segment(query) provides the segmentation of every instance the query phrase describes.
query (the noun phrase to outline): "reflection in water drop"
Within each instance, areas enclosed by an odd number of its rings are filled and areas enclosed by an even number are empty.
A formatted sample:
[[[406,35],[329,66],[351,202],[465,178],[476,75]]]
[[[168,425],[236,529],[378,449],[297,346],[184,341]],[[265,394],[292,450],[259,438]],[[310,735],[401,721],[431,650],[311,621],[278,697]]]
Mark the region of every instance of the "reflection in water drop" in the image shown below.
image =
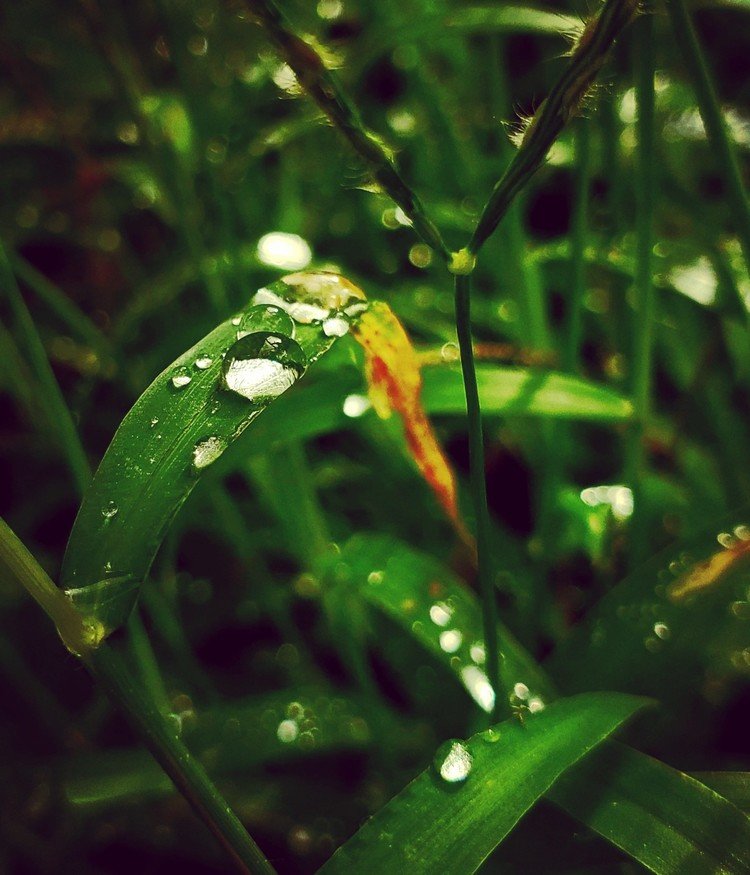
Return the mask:
[[[179,367],[171,377],[172,384],[176,388],[182,388],[188,385],[192,379],[186,367]]]
[[[111,519],[116,516],[119,511],[119,509],[117,505],[114,501],[110,500],[102,507],[101,512],[102,516],[107,520]]]
[[[436,771],[440,778],[449,783],[459,783],[465,781],[471,772],[473,761],[473,756],[466,746],[460,741],[453,739],[442,744],[436,752],[433,762]]]
[[[325,320],[322,325],[324,334],[329,337],[343,337],[349,330],[349,322],[345,319],[341,317],[332,317]]]
[[[200,355],[196,360],[194,364],[197,369],[201,370],[205,370],[209,368],[213,362],[213,360],[210,356],[204,355]]]
[[[295,333],[295,325],[293,319],[280,306],[260,304],[249,308],[241,318],[237,335],[237,340],[251,333],[261,331],[270,331],[293,338]]]
[[[275,332],[254,332],[235,342],[228,351],[221,367],[225,388],[257,403],[267,402],[277,397],[293,385],[306,369],[306,355],[297,343],[289,337]]]
[[[201,470],[209,466],[220,457],[227,447],[227,443],[222,438],[215,436],[211,436],[197,443],[193,451],[192,463],[196,470]]]
[[[471,696],[484,711],[489,713],[493,710],[495,703],[495,693],[491,685],[487,676],[483,670],[474,665],[470,665],[461,669],[461,679]]]

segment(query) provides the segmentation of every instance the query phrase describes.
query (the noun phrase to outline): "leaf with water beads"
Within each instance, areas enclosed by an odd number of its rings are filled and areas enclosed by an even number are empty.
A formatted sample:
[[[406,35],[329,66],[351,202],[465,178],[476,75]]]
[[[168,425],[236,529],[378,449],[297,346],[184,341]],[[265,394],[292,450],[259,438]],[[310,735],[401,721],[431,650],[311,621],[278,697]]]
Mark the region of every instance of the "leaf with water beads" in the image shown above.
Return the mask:
[[[319,870],[325,875],[347,872],[473,873],[529,809],[567,768],[574,764],[645,704],[643,699],[614,693],[590,693],[557,702],[523,726],[513,719],[478,734],[464,742],[453,740],[440,749],[435,763],[381,809]]]
[[[103,637],[121,625],[127,617],[168,526],[202,474],[274,400],[295,384],[307,367],[329,349],[341,332],[326,331],[326,320],[335,319],[350,325],[367,306],[363,293],[344,278],[329,272],[294,273],[255,293],[242,312],[224,322],[158,376],[137,401],[116,432],[80,508],[65,554],[61,578],[63,587]]]

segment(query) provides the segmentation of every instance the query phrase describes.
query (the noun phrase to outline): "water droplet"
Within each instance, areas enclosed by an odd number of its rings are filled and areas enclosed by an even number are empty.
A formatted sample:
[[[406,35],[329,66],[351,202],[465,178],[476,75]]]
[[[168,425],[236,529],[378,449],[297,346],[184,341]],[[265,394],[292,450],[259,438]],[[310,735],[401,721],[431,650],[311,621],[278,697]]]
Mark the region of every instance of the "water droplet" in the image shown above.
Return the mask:
[[[257,257],[264,264],[286,270],[298,270],[307,266],[312,258],[312,252],[308,243],[299,235],[281,232],[270,232],[259,239],[257,246]]]
[[[485,712],[489,713],[493,710],[495,703],[495,693],[491,685],[487,676],[483,670],[474,665],[470,665],[461,669],[460,673],[462,681],[470,694],[475,701]]]
[[[453,608],[446,603],[442,602],[434,604],[430,607],[429,614],[432,622],[439,626],[444,627],[449,623],[453,613]]]
[[[270,331],[294,338],[295,326],[293,319],[281,307],[273,305],[257,305],[249,308],[241,318],[237,338],[239,339],[253,332]]]
[[[213,362],[212,356],[204,355],[200,355],[196,360],[194,364],[195,367],[200,370],[205,370],[209,368]]]
[[[439,643],[442,650],[447,653],[456,653],[460,648],[463,638],[461,632],[457,630],[445,630],[439,634]]]
[[[231,324],[236,327],[240,325],[242,317],[238,315],[238,316],[233,317],[231,320]]]
[[[219,437],[215,436],[211,436],[197,443],[193,451],[192,464],[196,470],[201,470],[209,466],[220,457],[227,447],[226,441]]]
[[[285,276],[275,288],[281,288],[280,293],[267,288],[260,288],[253,298],[253,303],[275,305],[286,311],[296,322],[303,324],[322,322],[335,315],[342,313],[350,317],[368,307],[362,291],[338,274],[324,271],[296,273]]]
[[[742,601],[738,600],[733,602],[730,606],[730,610],[733,616],[739,619],[745,620],[750,619],[750,601]]]
[[[545,703],[541,697],[537,696],[531,696],[528,700],[527,706],[530,713],[533,714],[541,712],[545,707]]]
[[[722,532],[717,535],[717,542],[723,547],[727,549],[731,549],[735,544],[735,539],[733,535],[727,532]]]
[[[491,727],[481,733],[480,737],[485,741],[493,744],[499,741],[501,737],[501,732],[497,729]]]
[[[228,351],[222,366],[224,384],[227,389],[259,404],[272,400],[291,387],[304,372],[306,365],[306,356],[301,347],[289,337],[275,332],[253,332],[235,342]]]
[[[740,540],[745,541],[750,540],[750,528],[746,525],[742,524],[734,527],[734,535]]]
[[[192,379],[186,367],[179,367],[171,377],[172,384],[176,388],[182,388],[188,385]]]
[[[478,664],[483,664],[486,659],[486,654],[483,642],[478,641],[472,644],[470,648],[470,656],[473,661]]]
[[[671,636],[671,631],[668,625],[663,622],[656,622],[653,627],[654,634],[660,639],[664,640],[668,640]]]
[[[344,399],[343,406],[343,412],[345,416],[352,418],[359,418],[371,408],[371,403],[368,397],[360,394],[351,394]]]
[[[515,697],[524,701],[528,699],[530,694],[529,687],[525,684],[520,682],[515,684],[513,690],[513,694]]]
[[[342,317],[337,316],[326,319],[323,323],[322,326],[324,334],[329,337],[343,337],[349,330],[349,322]]]
[[[102,507],[101,512],[102,516],[106,519],[111,519],[115,517],[118,513],[119,509],[117,505],[114,501],[110,500]]]
[[[379,584],[383,582],[384,576],[384,572],[380,570],[374,570],[368,574],[367,581],[370,584]]]
[[[158,424],[159,420],[156,416],[150,420],[150,427],[153,428]]]
[[[465,781],[471,772],[473,761],[473,756],[466,746],[461,741],[453,739],[442,744],[435,753],[433,763],[436,771],[440,778],[449,783],[459,783]]]
[[[285,719],[279,723],[276,734],[279,741],[283,743],[290,743],[295,741],[299,734],[299,730],[297,722],[293,719]]]

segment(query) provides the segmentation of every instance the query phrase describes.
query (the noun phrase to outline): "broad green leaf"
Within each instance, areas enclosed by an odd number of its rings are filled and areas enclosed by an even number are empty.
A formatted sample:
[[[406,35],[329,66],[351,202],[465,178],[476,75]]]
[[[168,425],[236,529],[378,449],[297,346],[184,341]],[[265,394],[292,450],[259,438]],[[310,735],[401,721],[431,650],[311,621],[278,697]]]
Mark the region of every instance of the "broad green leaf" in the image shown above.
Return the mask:
[[[557,781],[547,795],[568,812],[621,848],[653,872],[663,875],[709,875],[713,873],[750,873],[750,820],[733,804],[697,780],[645,755],[612,742],[603,745]]]
[[[293,274],[256,293],[242,312],[222,324],[163,371],[144,392],[119,427],[80,508],[64,558],[61,583],[87,617],[99,624],[101,637],[120,626],[132,608],[139,589],[170,522],[203,473],[271,402],[294,384],[310,364],[322,355],[366,306],[363,294],[349,282],[335,274]]]
[[[477,369],[477,380],[484,414],[525,415],[604,421],[619,421],[628,419],[632,413],[632,402],[610,389],[579,378],[559,373],[526,368],[480,365]],[[424,402],[426,410],[433,414],[453,414],[465,412],[465,397],[460,373],[458,369],[436,368],[425,373]]]
[[[529,718],[523,726],[513,719],[475,735],[466,742],[450,741],[437,751],[434,766],[424,771],[375,815],[320,870],[325,875],[343,872],[473,873],[539,797],[543,795],[557,778],[645,704],[645,700],[616,693],[589,693],[556,702],[542,712]]]

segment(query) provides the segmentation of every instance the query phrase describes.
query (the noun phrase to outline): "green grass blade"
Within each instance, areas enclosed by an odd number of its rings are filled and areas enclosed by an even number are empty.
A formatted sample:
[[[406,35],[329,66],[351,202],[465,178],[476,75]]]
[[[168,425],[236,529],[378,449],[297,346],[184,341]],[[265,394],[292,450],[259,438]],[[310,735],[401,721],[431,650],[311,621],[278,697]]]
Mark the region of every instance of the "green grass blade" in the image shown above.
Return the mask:
[[[506,34],[522,32],[556,34],[567,37],[580,31],[583,25],[581,19],[574,16],[546,9],[525,7],[484,5],[486,6],[467,6],[452,12],[446,21],[447,26],[468,33],[499,33]]]
[[[294,383],[307,366],[329,349],[338,333],[345,332],[355,311],[365,307],[360,290],[332,274],[298,274],[258,291],[243,312],[223,323],[164,370],[144,392],[119,427],[80,508],[64,558],[61,583],[87,617],[99,624],[102,637],[121,625],[131,611],[139,589],[170,522],[203,473],[273,400]],[[329,319],[327,314],[336,312],[341,315]]]
[[[658,761],[619,744],[609,743],[602,746],[560,779],[548,793],[549,798],[592,829],[604,836],[657,875],[710,875],[714,873],[749,873],[750,867],[747,850],[750,845],[750,820],[735,805],[698,781]]]
[[[326,875],[345,872],[473,873],[523,816],[565,770],[575,763],[644,705],[644,700],[616,693],[591,693],[557,702],[522,725],[511,719],[450,748],[453,759],[442,757],[440,748],[434,768],[427,769],[366,823],[352,839],[339,849],[320,871]]]
[[[750,813],[750,772],[730,772],[697,772],[692,775],[696,780],[720,794],[746,813]]]

